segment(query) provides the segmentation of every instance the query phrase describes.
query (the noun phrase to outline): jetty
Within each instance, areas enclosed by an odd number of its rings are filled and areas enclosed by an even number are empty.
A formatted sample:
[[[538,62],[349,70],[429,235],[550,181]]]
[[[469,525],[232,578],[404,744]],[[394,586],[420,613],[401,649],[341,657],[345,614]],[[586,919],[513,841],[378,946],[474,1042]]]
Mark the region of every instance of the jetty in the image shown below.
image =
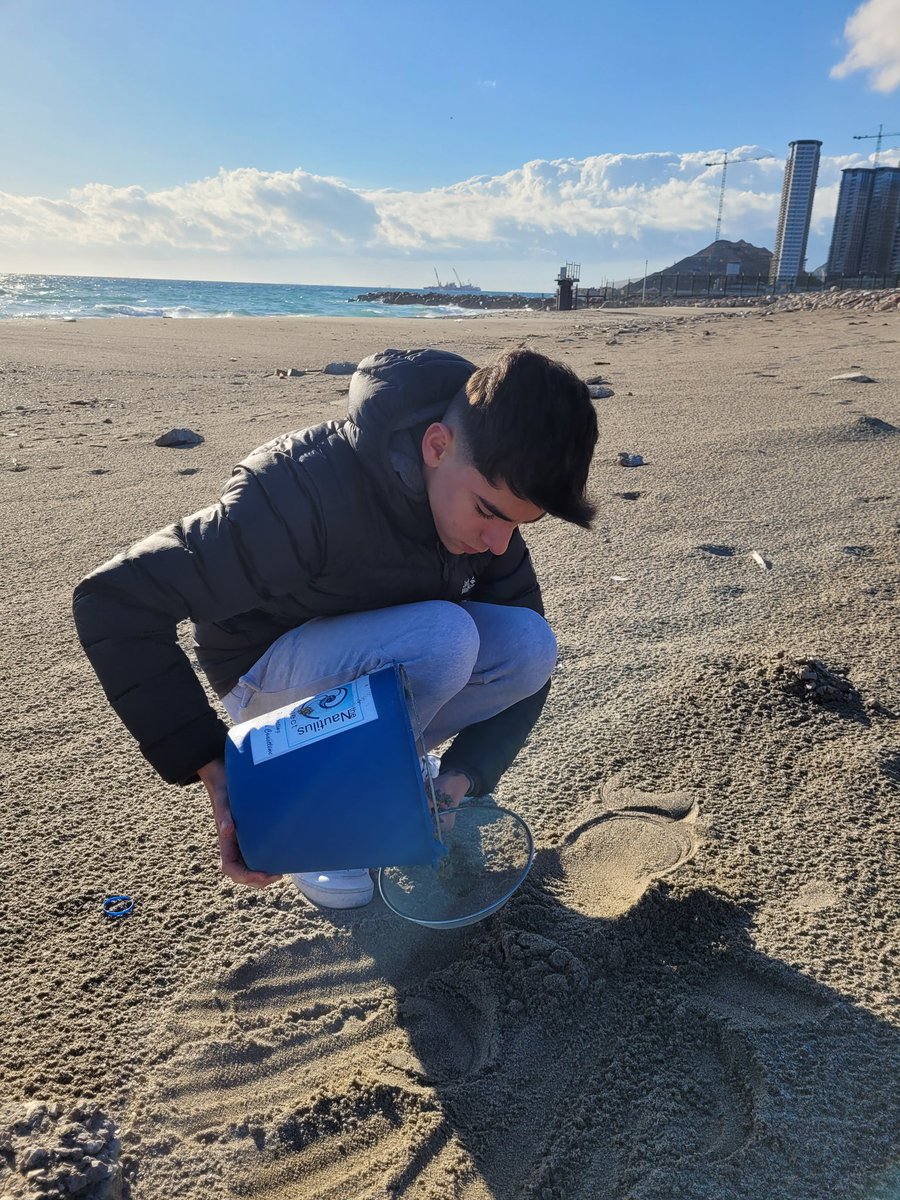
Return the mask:
[[[373,303],[378,302],[397,305],[451,306],[455,307],[488,310],[511,309],[523,309],[535,311],[546,311],[555,307],[555,298],[527,296],[519,294],[493,294],[456,292],[449,295],[431,291],[410,291],[386,290],[363,293],[348,302]]]

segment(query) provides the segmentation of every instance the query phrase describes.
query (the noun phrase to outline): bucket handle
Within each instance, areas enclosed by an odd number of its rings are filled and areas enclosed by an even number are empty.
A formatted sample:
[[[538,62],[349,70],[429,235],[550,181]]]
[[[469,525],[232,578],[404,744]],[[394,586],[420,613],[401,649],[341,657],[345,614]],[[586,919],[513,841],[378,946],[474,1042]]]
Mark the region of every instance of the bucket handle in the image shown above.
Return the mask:
[[[430,772],[427,768],[427,750],[424,740],[424,731],[421,726],[415,700],[404,665],[396,662],[399,673],[405,701],[410,714],[413,735],[420,763],[425,764],[423,779],[435,836],[440,845],[444,846],[444,839],[442,835],[441,814],[443,810],[439,809]]]

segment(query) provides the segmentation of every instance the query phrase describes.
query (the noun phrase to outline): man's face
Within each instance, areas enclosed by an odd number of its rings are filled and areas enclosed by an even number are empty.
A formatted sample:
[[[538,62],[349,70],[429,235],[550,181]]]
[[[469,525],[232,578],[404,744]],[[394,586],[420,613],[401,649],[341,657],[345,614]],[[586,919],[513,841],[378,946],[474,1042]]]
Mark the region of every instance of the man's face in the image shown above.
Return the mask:
[[[425,432],[422,445],[425,481],[431,511],[440,541],[452,555],[475,554],[487,551],[499,556],[506,550],[513,532],[520,524],[538,521],[545,513],[529,501],[519,498],[503,484],[494,487],[460,454],[459,445],[450,426],[435,422]]]

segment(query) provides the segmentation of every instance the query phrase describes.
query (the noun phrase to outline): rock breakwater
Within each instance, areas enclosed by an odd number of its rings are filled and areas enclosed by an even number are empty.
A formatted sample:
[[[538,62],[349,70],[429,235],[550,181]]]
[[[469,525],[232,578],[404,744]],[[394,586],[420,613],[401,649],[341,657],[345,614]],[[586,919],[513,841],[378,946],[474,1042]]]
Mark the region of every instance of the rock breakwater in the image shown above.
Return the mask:
[[[706,308],[756,308],[765,313],[830,310],[835,309],[875,312],[889,312],[900,311],[900,289],[856,290],[831,289],[818,292],[789,293],[782,295],[769,294],[756,297],[698,298],[694,300],[677,300],[678,305],[693,305]]]
[[[486,294],[464,293],[450,295],[439,293],[386,290],[360,294],[351,302],[378,302],[397,305],[421,305],[433,307],[446,306],[486,310],[521,309],[536,311],[545,311],[555,308],[555,298],[526,296],[518,294]]]

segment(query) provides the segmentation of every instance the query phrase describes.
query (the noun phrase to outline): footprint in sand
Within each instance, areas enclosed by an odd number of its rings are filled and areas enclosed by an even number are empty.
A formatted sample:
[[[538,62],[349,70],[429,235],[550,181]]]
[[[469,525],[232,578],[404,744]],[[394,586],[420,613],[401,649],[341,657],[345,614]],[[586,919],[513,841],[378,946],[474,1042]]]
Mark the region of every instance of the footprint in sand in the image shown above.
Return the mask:
[[[834,1006],[834,1002],[824,998],[812,983],[774,963],[764,968],[751,966],[738,961],[723,963],[703,980],[703,984],[689,1001],[690,1006],[712,1020],[720,1030],[724,1027],[747,1034],[752,1031],[770,1031],[814,1024],[822,1020]]]
[[[775,965],[761,969],[746,963],[732,961],[720,965],[687,1002],[687,1009],[696,1014],[694,1072],[705,1083],[705,1127],[706,1155],[711,1159],[725,1159],[736,1153],[754,1137],[767,1099],[764,1068],[759,1049],[759,1038],[820,1023],[834,1006],[805,981]]]
[[[491,1063],[494,1054],[497,1028],[497,996],[480,973],[470,972],[460,978],[460,971],[456,968],[431,976],[426,985],[403,995],[398,1004],[398,1023],[408,1036],[408,1045],[386,1052],[385,1062],[422,1081],[442,1083],[469,1078]]]
[[[842,900],[841,892],[828,881],[814,881],[804,885],[790,898],[783,905],[788,911],[804,914],[810,914],[838,906]]]
[[[565,838],[559,854],[563,890],[567,905],[586,916],[612,918],[622,915],[638,901],[653,881],[673,872],[691,858],[697,847],[696,821],[698,810],[695,800],[685,793],[644,793],[629,789],[610,794],[608,799],[614,806],[576,827]]]

